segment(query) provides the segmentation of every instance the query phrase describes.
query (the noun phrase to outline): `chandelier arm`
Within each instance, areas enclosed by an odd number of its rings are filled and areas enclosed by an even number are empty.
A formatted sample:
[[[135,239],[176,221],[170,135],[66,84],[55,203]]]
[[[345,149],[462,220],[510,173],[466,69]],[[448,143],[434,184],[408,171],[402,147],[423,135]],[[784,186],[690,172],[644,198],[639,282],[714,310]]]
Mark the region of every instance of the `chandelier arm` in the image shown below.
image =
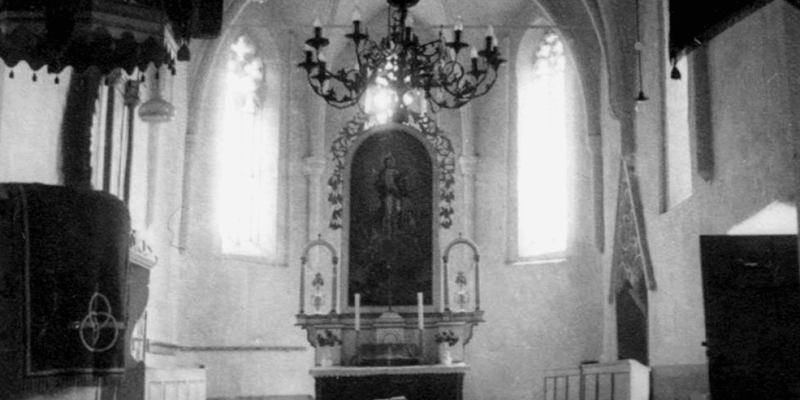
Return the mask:
[[[442,100],[437,100],[435,94],[428,92],[429,99],[434,103],[443,108],[454,109],[461,107],[472,100],[483,96],[490,91],[495,83],[498,76],[497,71],[493,68],[484,72],[480,79],[473,83],[468,82],[461,85],[466,85],[469,87],[465,90],[459,90],[452,88],[458,86],[458,82],[454,81],[449,85],[438,88],[443,91],[446,96],[443,96]],[[460,78],[463,79],[466,74]]]
[[[364,85],[361,85],[362,90],[354,90],[351,81],[347,80],[347,75],[357,71],[353,70],[349,71],[342,69],[335,73],[331,73],[326,70],[318,73],[315,77],[310,73],[307,74],[307,79],[313,91],[319,96],[332,106],[339,109],[347,108],[357,104],[363,94],[363,89]],[[337,86],[342,87],[348,92],[340,96],[335,88],[330,88],[326,91],[324,90],[325,82],[332,82],[337,82]],[[319,77],[320,73],[324,75]]]

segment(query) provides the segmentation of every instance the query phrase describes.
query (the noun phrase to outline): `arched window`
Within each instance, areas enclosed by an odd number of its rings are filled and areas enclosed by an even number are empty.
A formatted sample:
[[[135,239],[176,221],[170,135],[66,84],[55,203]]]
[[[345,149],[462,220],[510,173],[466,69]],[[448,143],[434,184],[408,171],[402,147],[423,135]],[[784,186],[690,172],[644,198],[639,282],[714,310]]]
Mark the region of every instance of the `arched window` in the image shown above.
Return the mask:
[[[687,58],[683,57],[674,67],[682,74],[682,79],[670,79],[666,81],[665,94],[666,130],[664,138],[664,154],[662,165],[665,176],[665,188],[666,195],[662,202],[662,211],[666,211],[677,205],[692,194],[692,165],[690,141],[689,116],[689,95]]]
[[[219,189],[222,248],[224,254],[272,258],[276,257],[277,237],[277,222],[279,142],[278,106],[279,96],[279,74],[266,64],[254,42],[243,35],[231,44],[222,87],[223,93],[223,113],[219,144],[221,173]]]
[[[516,250],[518,259],[562,257],[567,245],[567,164],[566,83],[564,46],[557,33],[544,34],[533,55],[521,55],[522,63],[518,72],[518,98],[516,154],[517,227]]]

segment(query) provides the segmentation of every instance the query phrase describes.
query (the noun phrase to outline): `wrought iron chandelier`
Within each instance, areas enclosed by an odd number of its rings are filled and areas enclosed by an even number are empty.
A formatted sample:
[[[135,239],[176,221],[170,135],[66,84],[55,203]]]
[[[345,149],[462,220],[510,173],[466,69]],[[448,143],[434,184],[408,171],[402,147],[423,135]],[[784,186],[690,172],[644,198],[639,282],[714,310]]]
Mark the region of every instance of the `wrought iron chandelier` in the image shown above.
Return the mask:
[[[388,20],[388,36],[377,42],[370,39],[366,29],[361,28],[361,17],[357,8],[354,14],[352,32],[345,35],[354,45],[356,60],[351,68],[344,68],[334,71],[330,70],[323,50],[330,42],[322,33],[322,27],[318,19],[314,22],[314,35],[305,42],[305,60],[297,65],[306,71],[308,81],[314,92],[335,108],[343,109],[357,105],[369,112],[370,105],[361,100],[367,92],[374,91],[392,107],[395,118],[404,116],[408,111],[424,113],[430,110],[435,112],[442,108],[456,109],[485,94],[493,87],[498,75],[498,69],[505,61],[500,55],[492,26],[488,26],[483,49],[470,48],[467,67],[461,64],[459,58],[466,61],[467,57],[459,55],[470,45],[462,41],[463,23],[459,20],[454,27],[453,40],[448,42],[440,26],[438,39],[422,44],[413,30],[413,19],[407,10],[417,4],[419,0],[386,0],[389,5]]]

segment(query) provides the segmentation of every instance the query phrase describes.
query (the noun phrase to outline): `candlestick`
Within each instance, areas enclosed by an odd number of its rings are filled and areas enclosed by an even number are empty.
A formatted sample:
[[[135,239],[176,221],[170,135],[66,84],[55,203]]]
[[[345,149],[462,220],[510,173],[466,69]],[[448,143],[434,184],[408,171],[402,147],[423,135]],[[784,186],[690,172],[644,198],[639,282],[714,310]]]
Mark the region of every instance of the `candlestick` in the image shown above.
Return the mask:
[[[352,20],[354,29],[354,33],[358,34],[360,31],[361,15],[358,7],[356,7],[353,13]]]
[[[356,292],[355,297],[355,331],[360,331],[360,294]]]
[[[321,22],[319,18],[316,18],[313,23],[314,29],[314,35],[317,39],[321,38],[322,33],[322,29]]]
[[[424,327],[424,318],[423,293],[419,292],[417,293],[418,307],[418,329],[423,331]]]

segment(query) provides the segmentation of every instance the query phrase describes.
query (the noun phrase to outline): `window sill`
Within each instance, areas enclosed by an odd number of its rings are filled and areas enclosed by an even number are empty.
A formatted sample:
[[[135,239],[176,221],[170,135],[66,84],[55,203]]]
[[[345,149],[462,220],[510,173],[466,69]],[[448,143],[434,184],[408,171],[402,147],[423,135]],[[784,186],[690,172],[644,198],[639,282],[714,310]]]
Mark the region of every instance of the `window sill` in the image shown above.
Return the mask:
[[[544,258],[528,259],[524,259],[509,261],[505,264],[508,266],[515,267],[528,267],[548,265],[554,265],[565,264],[568,260],[566,256],[561,256],[557,257]]]
[[[288,267],[288,263],[268,257],[255,255],[235,254],[227,253],[229,254],[222,254],[221,259],[227,260],[250,264],[270,266],[277,267]]]

